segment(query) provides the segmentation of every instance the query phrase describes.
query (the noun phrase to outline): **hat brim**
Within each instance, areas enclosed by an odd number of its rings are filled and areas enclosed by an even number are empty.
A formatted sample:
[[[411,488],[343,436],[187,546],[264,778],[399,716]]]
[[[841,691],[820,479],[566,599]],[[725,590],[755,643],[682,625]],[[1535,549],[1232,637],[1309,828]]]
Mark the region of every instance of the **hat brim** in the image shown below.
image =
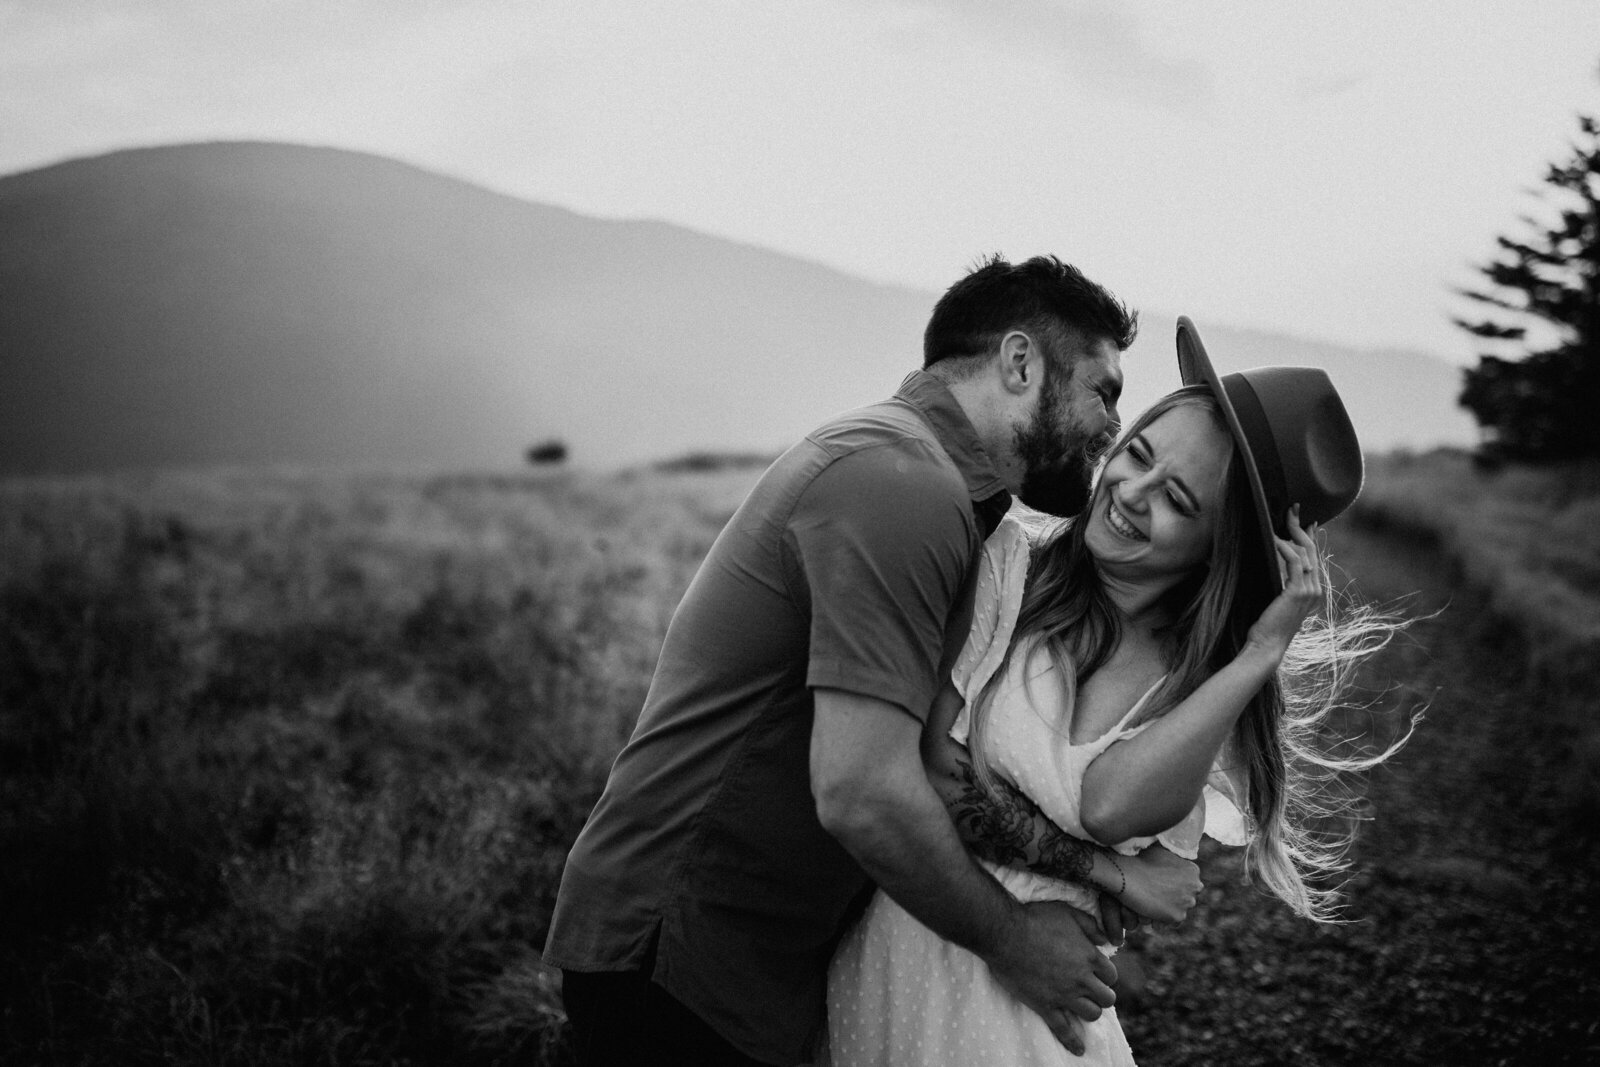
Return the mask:
[[[1203,384],[1210,389],[1218,403],[1245,468],[1264,555],[1263,561],[1273,595],[1282,592],[1283,586],[1275,542],[1275,530],[1257,460],[1241,424],[1237,411],[1210,360],[1193,322],[1185,315],[1177,319],[1177,352],[1181,380],[1186,385]]]

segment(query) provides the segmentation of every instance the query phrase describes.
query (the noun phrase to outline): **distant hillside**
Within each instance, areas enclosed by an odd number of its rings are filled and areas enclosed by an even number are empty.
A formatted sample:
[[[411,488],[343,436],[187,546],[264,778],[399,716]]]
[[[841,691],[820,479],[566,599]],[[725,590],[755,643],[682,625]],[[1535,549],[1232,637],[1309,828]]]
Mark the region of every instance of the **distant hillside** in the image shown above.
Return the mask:
[[[921,330],[936,294],[872,284],[804,261],[655,222],[597,220],[503,196],[383,158],[345,151],[274,144],[228,143],[141,149],[85,159],[0,179],[0,473],[88,471],[115,467],[223,464],[515,466],[530,442],[561,438],[577,463],[605,467],[698,450],[773,450],[826,415],[886,394],[917,361]],[[1214,357],[1225,366],[1314,361],[1330,367],[1371,447],[1465,439],[1467,421],[1453,406],[1456,370],[1417,353],[1370,354],[1206,326],[1202,309],[1185,309],[1200,319]],[[1136,401],[1153,397],[1171,372],[1171,317],[1146,311],[1146,333],[1128,367]]]
[[[1199,308],[1189,312],[1197,320],[1209,354],[1222,372],[1275,364],[1317,366],[1326,369],[1345,400],[1364,447],[1370,452],[1476,443],[1478,437],[1473,419],[1455,402],[1461,386],[1461,369],[1429,354],[1401,349],[1359,349],[1263,331],[1208,324]],[[1147,315],[1141,335],[1125,359],[1130,388],[1126,410],[1132,412],[1179,384],[1174,355],[1175,315]]]

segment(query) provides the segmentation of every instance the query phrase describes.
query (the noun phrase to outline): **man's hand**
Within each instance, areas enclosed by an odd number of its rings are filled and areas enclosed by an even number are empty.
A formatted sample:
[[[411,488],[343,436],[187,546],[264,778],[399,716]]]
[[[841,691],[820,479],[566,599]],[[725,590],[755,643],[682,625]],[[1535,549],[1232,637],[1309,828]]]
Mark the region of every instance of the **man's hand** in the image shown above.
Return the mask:
[[[1072,1054],[1081,1055],[1085,1049],[1080,1020],[1092,1022],[1115,1003],[1116,970],[1110,959],[1094,946],[1106,943],[1093,917],[1063,902],[1045,901],[1020,906],[1020,920],[1004,943],[986,959],[997,981],[1042,1018],[1060,1043]]]
[[[1111,943],[1120,947],[1126,940],[1127,936],[1136,931],[1143,921],[1143,917],[1109,893],[1101,892],[1098,896],[1098,900],[1101,928]]]
[[[1153,844],[1134,857],[1118,856],[1116,861],[1126,877],[1126,890],[1119,895],[1120,902],[1146,918],[1157,922],[1180,923],[1193,906],[1203,886],[1197,864],[1178,856],[1158,844]]]

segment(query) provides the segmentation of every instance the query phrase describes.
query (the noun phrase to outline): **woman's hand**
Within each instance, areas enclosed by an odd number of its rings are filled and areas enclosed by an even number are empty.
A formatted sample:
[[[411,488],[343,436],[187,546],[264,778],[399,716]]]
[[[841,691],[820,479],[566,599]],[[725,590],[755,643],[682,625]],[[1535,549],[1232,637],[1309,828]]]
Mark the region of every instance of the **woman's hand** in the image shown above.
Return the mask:
[[[1317,529],[1315,523],[1308,532],[1299,523],[1299,505],[1290,508],[1287,520],[1290,539],[1274,538],[1284,589],[1267,607],[1248,633],[1247,645],[1268,653],[1279,661],[1304,620],[1324,601],[1322,555],[1313,537]]]
[[[1197,864],[1178,856],[1158,844],[1153,844],[1135,856],[1116,856],[1115,862],[1126,878],[1126,887],[1116,896],[1122,903],[1147,919],[1157,922],[1177,923],[1182,921],[1194,904],[1202,886]]]

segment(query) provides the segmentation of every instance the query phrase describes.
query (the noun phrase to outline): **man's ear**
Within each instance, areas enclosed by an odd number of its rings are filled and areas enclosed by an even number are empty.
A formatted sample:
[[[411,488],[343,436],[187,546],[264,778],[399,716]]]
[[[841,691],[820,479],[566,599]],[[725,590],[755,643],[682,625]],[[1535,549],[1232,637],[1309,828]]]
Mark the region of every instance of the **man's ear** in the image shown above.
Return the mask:
[[[1012,330],[1005,334],[1000,343],[999,370],[1002,387],[1009,393],[1021,395],[1040,382],[1043,373],[1042,351],[1028,334],[1020,330]]]

